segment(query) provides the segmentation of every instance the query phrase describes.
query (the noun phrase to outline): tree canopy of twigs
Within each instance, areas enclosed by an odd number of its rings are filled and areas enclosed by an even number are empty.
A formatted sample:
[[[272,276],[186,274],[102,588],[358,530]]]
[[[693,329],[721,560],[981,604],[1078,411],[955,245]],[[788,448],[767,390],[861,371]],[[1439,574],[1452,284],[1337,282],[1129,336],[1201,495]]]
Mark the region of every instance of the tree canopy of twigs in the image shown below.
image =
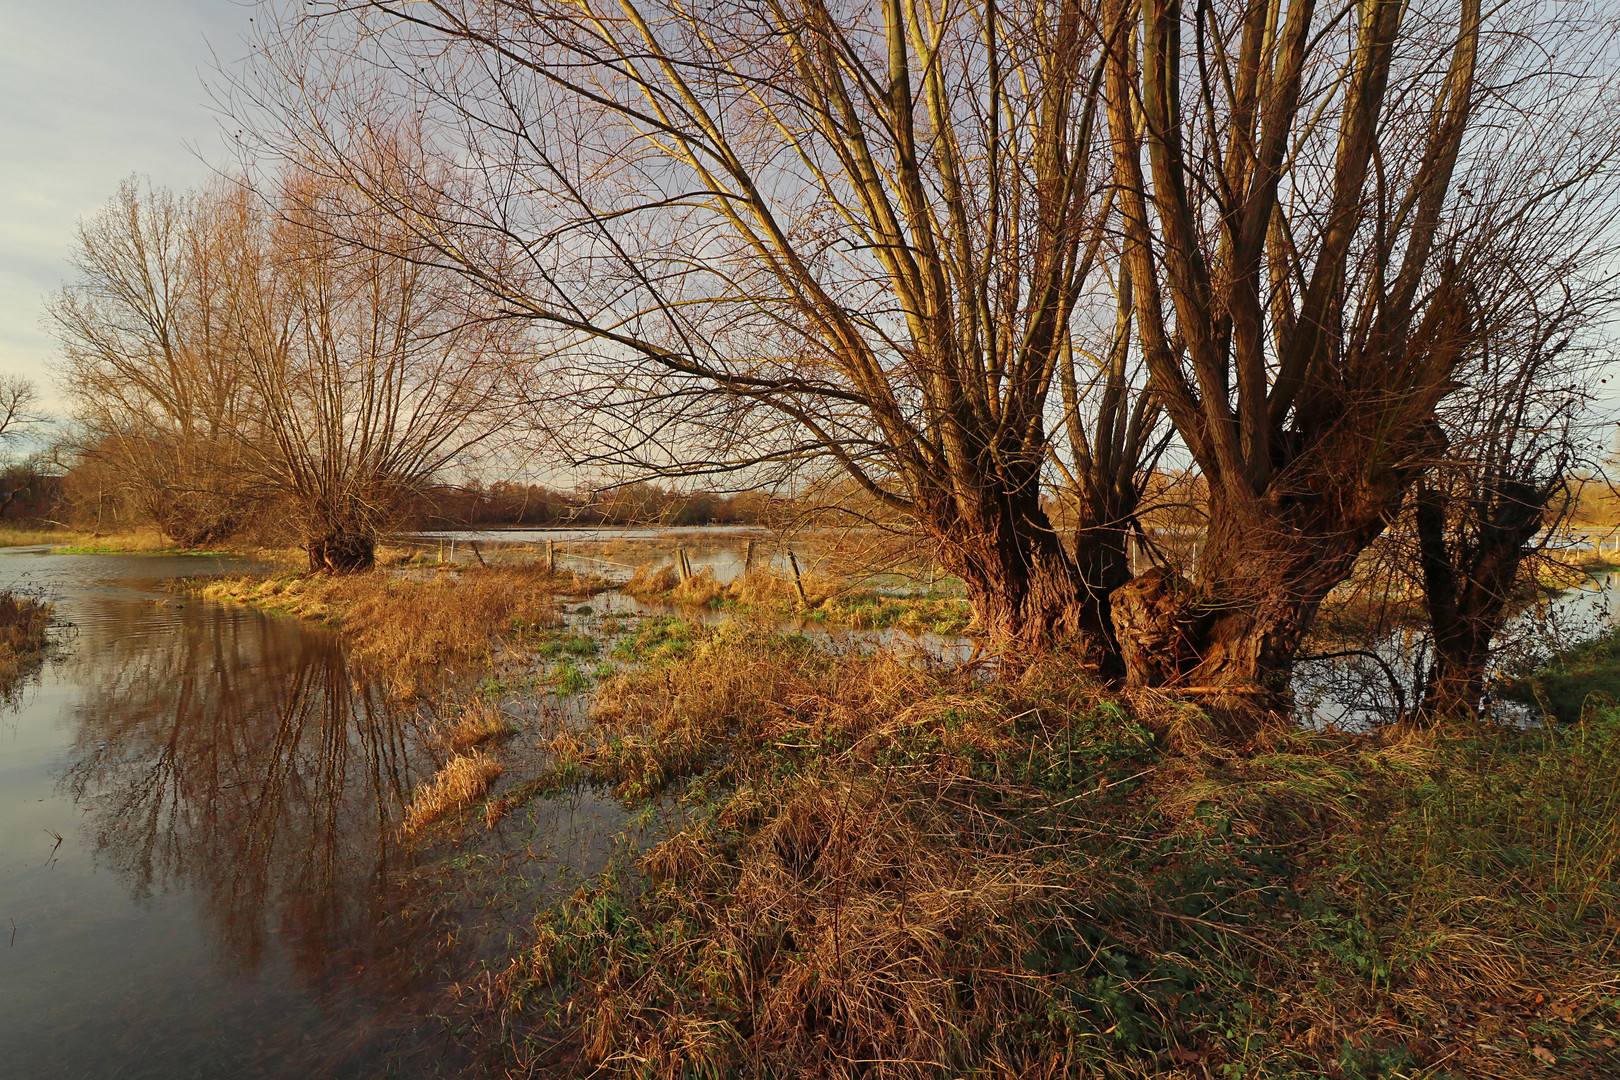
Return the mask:
[[[76,277],[51,306],[65,354],[63,375],[84,430],[83,452],[113,462],[156,523],[183,545],[207,544],[231,535],[252,512],[268,512],[289,522],[308,550],[312,569],[352,570],[371,565],[375,535],[408,494],[501,428],[515,337],[460,279],[413,260],[407,238],[384,216],[345,203],[341,192],[289,169],[264,196],[237,182],[180,197],[128,182],[106,210],[81,228]],[[329,226],[341,220],[360,242],[337,240]]]
[[[834,462],[890,513],[918,523],[968,585],[984,629],[993,636],[1042,640],[1081,629],[1105,636],[1108,581],[1084,569],[1097,561],[1059,541],[1041,501],[1057,427],[1067,434],[1069,469],[1092,510],[1082,543],[1122,544],[1159,414],[1129,378],[1129,305],[1082,336],[1081,306],[1117,307],[1111,281],[1097,25],[1087,3],[991,6],[740,4],[713,7],[471,3],[308,5],[286,10],[243,92],[279,125],[258,132],[277,151],[368,196],[545,338],[551,359],[534,373],[533,416],[574,461],[692,474]],[[400,185],[369,167],[362,146],[400,124],[422,125],[451,183]]]
[[[374,2],[270,5],[255,60],[231,88],[255,146],[362,197],[410,233],[417,257],[458,273],[531,329],[544,358],[528,369],[530,420],[574,461],[688,474],[836,463],[875,501],[920,526],[967,585],[985,634],[1012,644],[1086,634],[1138,684],[1198,687],[1232,709],[1279,694],[1320,602],[1397,514],[1417,476],[1445,454],[1439,414],[1459,375],[1516,316],[1481,288],[1510,276],[1521,307],[1562,291],[1590,315],[1613,243],[1613,161],[1620,142],[1612,26],[1588,3],[1554,3],[1091,0],[990,4],[886,0],[873,6],[740,1],[712,4]],[[1162,417],[1206,485],[1208,528],[1193,581],[1163,566],[1126,584],[1123,545],[1162,443]],[[1077,535],[1065,545],[1046,511],[1054,481],[1082,502]],[[407,129],[413,154],[386,152]]]

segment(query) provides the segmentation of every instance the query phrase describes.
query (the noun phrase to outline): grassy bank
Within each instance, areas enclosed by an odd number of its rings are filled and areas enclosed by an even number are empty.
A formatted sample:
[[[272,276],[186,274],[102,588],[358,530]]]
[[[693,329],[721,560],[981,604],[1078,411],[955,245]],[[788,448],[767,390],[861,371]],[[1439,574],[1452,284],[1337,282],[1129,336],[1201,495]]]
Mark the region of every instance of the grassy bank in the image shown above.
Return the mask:
[[[181,548],[154,528],[130,528],[104,532],[8,523],[0,526],[0,547],[50,547],[55,554],[150,554],[234,556],[278,566],[296,566],[306,558],[300,549],[267,545],[241,537],[219,548],[206,550]]]
[[[0,594],[0,697],[10,693],[20,678],[39,663],[47,646],[47,628],[54,609],[52,605],[38,598],[3,590]]]
[[[1508,683],[1505,689],[1507,696],[1536,706],[1546,715],[1564,724],[1576,723],[1590,709],[1602,711],[1614,709],[1620,701],[1620,629],[1568,649],[1553,658],[1537,671]]]
[[[120,529],[106,533],[55,527],[8,523],[0,526],[0,547],[45,546],[67,553],[144,553],[179,550],[155,528]]]
[[[1284,731],[1242,753],[1205,744],[1197,711],[1161,701],[1112,702],[1078,681],[1060,656],[1006,682],[972,670],[920,671],[886,655],[829,654],[794,636],[661,623],[622,643],[641,665],[599,688],[588,726],[554,739],[551,783],[607,785],[631,805],[680,805],[684,824],[660,844],[540,913],[490,999],[465,1003],[464,1019],[503,1047],[503,1069],[522,1076],[1495,1077],[1612,1075],[1620,1065],[1620,890],[1620,712],[1592,712],[1575,728],[1532,733],[1480,729],[1356,738]]]

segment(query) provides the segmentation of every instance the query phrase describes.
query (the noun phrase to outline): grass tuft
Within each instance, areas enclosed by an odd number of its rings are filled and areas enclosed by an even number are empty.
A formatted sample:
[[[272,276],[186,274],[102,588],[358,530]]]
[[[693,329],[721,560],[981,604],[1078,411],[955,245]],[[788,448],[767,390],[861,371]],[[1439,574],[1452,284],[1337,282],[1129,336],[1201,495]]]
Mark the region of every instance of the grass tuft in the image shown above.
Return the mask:
[[[496,704],[479,697],[473,697],[463,703],[452,721],[435,723],[430,733],[430,743],[447,755],[462,753],[475,746],[511,736],[519,730],[515,723]]]
[[[403,815],[401,829],[405,835],[417,834],[428,826],[477,802],[503,770],[499,763],[479,749],[451,756],[432,778],[416,790]]]

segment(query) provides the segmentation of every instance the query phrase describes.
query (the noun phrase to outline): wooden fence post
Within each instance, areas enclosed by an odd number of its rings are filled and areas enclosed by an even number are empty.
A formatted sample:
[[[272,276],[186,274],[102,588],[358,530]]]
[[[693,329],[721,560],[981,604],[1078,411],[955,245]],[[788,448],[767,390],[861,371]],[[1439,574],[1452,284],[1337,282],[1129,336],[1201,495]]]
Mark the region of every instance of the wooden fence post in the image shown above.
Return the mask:
[[[800,601],[805,607],[809,606],[805,591],[803,586],[799,564],[793,552],[789,549],[788,558],[793,574],[794,582]]]

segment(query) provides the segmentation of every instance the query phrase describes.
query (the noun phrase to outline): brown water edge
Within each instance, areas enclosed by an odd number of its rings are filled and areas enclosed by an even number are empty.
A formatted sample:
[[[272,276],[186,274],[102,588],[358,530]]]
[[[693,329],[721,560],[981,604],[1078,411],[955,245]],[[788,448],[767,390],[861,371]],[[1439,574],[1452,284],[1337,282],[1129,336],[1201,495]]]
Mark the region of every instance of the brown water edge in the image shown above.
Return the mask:
[[[165,586],[173,577],[253,569],[211,558],[48,555],[0,551],[0,584],[28,584],[52,592],[71,631],[66,646],[0,719],[0,936],[0,1077],[422,1077],[464,1074],[473,1064],[450,1016],[439,1015],[446,981],[500,962],[505,937],[544,897],[600,871],[627,825],[624,810],[585,791],[528,803],[482,834],[413,849],[396,839],[399,809],[436,764],[421,743],[432,713],[395,702],[348,666],[336,634],[304,623],[174,596]]]

